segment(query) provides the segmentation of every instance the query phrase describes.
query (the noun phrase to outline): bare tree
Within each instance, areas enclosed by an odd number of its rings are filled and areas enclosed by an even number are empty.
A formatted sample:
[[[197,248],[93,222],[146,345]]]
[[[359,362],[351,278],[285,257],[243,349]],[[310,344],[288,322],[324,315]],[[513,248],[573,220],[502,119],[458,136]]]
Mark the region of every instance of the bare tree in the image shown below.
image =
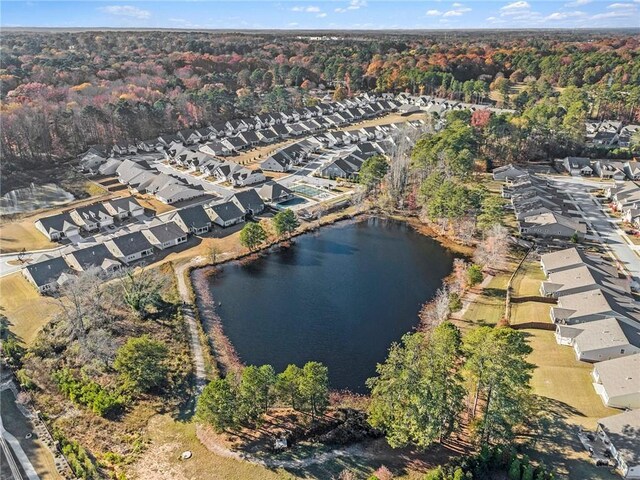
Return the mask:
[[[97,269],[90,269],[75,276],[69,275],[66,280],[57,291],[56,300],[60,308],[64,331],[72,341],[77,339],[83,349],[86,345],[86,334],[88,329],[105,321],[106,317],[101,301],[103,294],[101,286],[103,281]]]
[[[445,285],[437,291],[433,300],[429,303],[424,305],[420,313],[421,329],[430,331],[448,319],[450,312],[450,291],[448,286]]]
[[[388,154],[390,166],[387,176],[390,196],[397,206],[402,199],[405,191],[410,179],[411,152],[417,140],[428,131],[426,128],[413,128],[405,125],[392,135],[392,146]]]
[[[208,249],[208,253],[209,259],[212,264],[216,264],[219,256],[222,252],[220,248],[215,244],[212,244]]]
[[[450,285],[450,289],[452,293],[456,293],[460,294],[466,290],[467,286],[467,270],[469,266],[468,262],[461,258],[455,258],[453,264],[453,275],[454,281]]]
[[[475,217],[471,215],[467,215],[457,220],[454,225],[456,235],[460,240],[464,244],[470,244],[476,231],[476,221]]]
[[[479,264],[491,270],[499,270],[505,267],[510,242],[509,237],[509,233],[506,227],[499,225],[494,225],[486,234],[484,238],[478,246],[474,255],[474,260]]]

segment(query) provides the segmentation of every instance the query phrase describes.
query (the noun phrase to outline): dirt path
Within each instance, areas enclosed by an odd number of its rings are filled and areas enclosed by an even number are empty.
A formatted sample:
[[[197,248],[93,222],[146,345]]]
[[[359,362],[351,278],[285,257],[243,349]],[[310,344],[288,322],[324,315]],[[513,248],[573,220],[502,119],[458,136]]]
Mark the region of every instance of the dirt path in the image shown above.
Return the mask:
[[[204,446],[211,452],[219,456],[247,462],[262,466],[271,469],[303,469],[315,465],[321,464],[339,457],[347,457],[376,458],[378,453],[369,451],[359,444],[353,445],[346,447],[333,449],[329,451],[299,459],[286,459],[261,458],[249,453],[235,451],[222,446],[199,435],[201,427],[198,427],[196,434]]]
[[[457,312],[451,314],[451,317],[458,320],[462,320],[466,312],[471,304],[473,304],[482,293],[483,291],[489,284],[493,278],[493,275],[487,274],[483,280],[477,287],[472,290],[470,290],[464,295],[462,308]]]
[[[194,376],[195,374],[196,395],[199,395],[207,382],[203,350],[200,341],[198,325],[198,321],[194,313],[195,305],[193,305],[189,290],[186,283],[185,276],[185,271],[199,260],[197,258],[188,263],[176,266],[175,271],[179,294],[182,301],[182,312],[188,327],[189,333],[189,340],[195,369]]]

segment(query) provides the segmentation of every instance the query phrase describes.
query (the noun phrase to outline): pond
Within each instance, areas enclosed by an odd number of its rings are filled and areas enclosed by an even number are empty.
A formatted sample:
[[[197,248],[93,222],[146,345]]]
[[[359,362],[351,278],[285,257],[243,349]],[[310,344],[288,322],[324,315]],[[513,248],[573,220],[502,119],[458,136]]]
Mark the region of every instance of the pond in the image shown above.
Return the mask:
[[[404,223],[378,218],[371,218],[364,221],[326,227],[315,233],[297,237],[292,248],[275,251],[247,264],[231,263],[223,266],[215,276],[207,275],[207,269],[195,270],[193,280],[198,298],[207,297],[217,304],[216,313],[221,319],[225,333],[245,364],[270,364],[280,372],[290,363],[301,365],[310,360],[322,361],[329,369],[331,388],[346,389],[356,393],[366,393],[365,380],[375,374],[375,364],[385,360],[389,346],[417,325],[420,306],[432,298],[446,276],[451,272],[454,254],[429,237],[423,236]],[[200,308],[204,315],[211,309]]]

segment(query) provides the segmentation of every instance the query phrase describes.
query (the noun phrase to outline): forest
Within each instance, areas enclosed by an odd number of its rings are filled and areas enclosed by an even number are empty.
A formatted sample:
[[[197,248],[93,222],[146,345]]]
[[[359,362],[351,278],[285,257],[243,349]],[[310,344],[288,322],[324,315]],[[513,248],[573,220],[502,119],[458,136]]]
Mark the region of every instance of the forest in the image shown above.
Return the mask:
[[[23,172],[47,171],[66,164],[90,146],[143,140],[184,128],[205,126],[221,120],[316,103],[328,91],[339,96],[350,96],[363,91],[420,93],[476,102],[496,101],[521,111],[569,87],[575,87],[585,96],[586,116],[638,121],[640,92],[640,38],[626,32],[567,32],[555,36],[536,35],[533,42],[520,32],[467,32],[463,35],[422,34],[343,34],[326,38],[289,33],[234,33],[155,31],[13,32],[5,32],[0,71],[2,107],[1,144],[3,191],[23,185]]]

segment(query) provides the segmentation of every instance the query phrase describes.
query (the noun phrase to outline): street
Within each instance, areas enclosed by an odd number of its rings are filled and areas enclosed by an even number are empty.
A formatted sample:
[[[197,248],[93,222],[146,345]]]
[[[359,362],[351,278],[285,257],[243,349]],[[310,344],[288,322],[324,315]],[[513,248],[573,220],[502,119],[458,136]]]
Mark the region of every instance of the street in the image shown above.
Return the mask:
[[[609,217],[596,197],[588,192],[592,189],[611,185],[611,183],[596,182],[578,177],[565,178],[547,177],[566,191],[575,202],[577,208],[582,212],[583,218],[594,233],[595,239],[611,252],[621,265],[631,276],[636,283],[640,284],[640,258],[637,253],[640,247],[632,244],[620,226],[620,220]]]

